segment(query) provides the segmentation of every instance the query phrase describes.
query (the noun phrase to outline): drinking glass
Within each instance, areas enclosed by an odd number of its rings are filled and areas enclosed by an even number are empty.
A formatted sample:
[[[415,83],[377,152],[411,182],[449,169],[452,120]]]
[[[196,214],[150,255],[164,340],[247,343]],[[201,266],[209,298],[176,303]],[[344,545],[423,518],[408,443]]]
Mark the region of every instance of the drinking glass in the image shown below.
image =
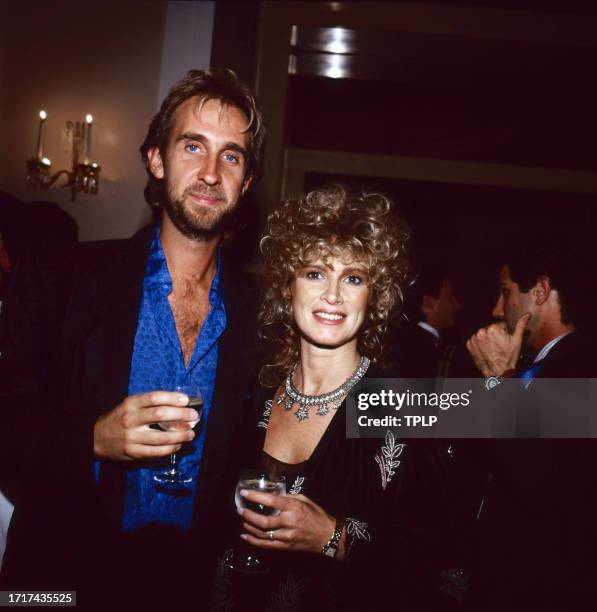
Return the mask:
[[[235,491],[235,501],[237,508],[244,508],[266,516],[275,516],[280,514],[280,510],[250,501],[240,495],[241,490],[251,490],[280,495],[286,495],[286,481],[284,476],[277,476],[269,475],[266,471],[257,469],[247,469],[242,471]],[[228,553],[224,560],[225,567],[229,569],[243,572],[256,573],[267,571],[263,563],[256,554],[255,548],[243,542],[239,546]]]
[[[178,469],[176,452],[170,455],[170,467],[154,476],[154,481],[163,487],[170,488],[186,488],[187,485],[192,482],[192,477],[185,474]],[[201,420],[203,409],[203,399],[199,388],[195,386],[182,385],[175,387],[175,391],[188,395],[189,399],[187,407],[193,408],[198,412],[199,418],[195,421],[191,423],[193,431],[197,432],[199,424]],[[183,423],[176,421],[162,422],[158,424],[160,429],[164,431],[179,431],[184,427]]]

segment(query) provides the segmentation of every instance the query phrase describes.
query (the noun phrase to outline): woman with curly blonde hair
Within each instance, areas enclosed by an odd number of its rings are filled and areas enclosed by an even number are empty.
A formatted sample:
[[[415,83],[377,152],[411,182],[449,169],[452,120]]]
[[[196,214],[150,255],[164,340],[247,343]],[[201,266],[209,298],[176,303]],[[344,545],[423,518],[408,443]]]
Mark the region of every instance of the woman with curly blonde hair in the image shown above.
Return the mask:
[[[331,259],[339,257],[348,261],[358,262],[367,276],[362,279],[368,290],[367,313],[357,336],[357,351],[374,362],[379,361],[390,315],[401,307],[407,272],[406,248],[410,231],[393,214],[391,201],[382,194],[368,193],[350,196],[342,186],[333,186],[326,189],[311,192],[301,200],[288,200],[269,216],[267,232],[261,241],[261,250],[264,260],[264,280],[265,292],[260,313],[260,337],[270,349],[269,361],[261,370],[260,381],[265,386],[276,386],[298,359],[300,334],[293,317],[290,293],[295,274],[317,259],[326,267]]]
[[[311,192],[301,199],[286,201],[269,216],[265,234],[260,243],[264,266],[264,292],[259,315],[261,337],[267,351],[259,382],[268,390],[262,395],[257,462],[270,474],[286,476],[286,497],[246,489],[242,494],[253,508],[273,508],[269,517],[246,508],[241,509],[245,542],[266,552],[269,573],[263,589],[269,590],[270,603],[285,604],[285,609],[353,609],[357,577],[381,558],[381,551],[391,549],[390,522],[396,513],[389,509],[401,487],[405,448],[389,434],[385,441],[347,439],[345,433],[345,398],[361,379],[379,366],[388,319],[401,305],[408,272],[407,247],[410,230],[393,212],[391,200],[379,193],[350,193],[346,188],[336,185]],[[247,590],[237,604],[246,607]]]

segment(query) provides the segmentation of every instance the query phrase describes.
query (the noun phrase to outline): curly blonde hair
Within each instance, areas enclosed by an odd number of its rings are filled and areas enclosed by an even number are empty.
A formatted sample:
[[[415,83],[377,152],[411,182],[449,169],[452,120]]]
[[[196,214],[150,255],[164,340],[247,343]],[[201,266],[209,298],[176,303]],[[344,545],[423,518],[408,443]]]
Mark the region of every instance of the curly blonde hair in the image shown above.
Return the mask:
[[[407,225],[392,212],[392,200],[380,193],[350,192],[343,186],[338,184],[312,191],[302,198],[288,200],[268,216],[266,231],[259,245],[263,259],[263,297],[259,311],[259,335],[265,346],[265,361],[259,376],[261,384],[267,387],[274,387],[280,384],[299,357],[299,334],[294,322],[289,288],[297,272],[320,258],[325,262],[335,256],[365,264],[368,272],[369,298],[365,321],[357,336],[358,351],[375,362],[380,360],[383,349],[383,341],[391,314],[402,306],[409,266],[407,252],[411,232]]]

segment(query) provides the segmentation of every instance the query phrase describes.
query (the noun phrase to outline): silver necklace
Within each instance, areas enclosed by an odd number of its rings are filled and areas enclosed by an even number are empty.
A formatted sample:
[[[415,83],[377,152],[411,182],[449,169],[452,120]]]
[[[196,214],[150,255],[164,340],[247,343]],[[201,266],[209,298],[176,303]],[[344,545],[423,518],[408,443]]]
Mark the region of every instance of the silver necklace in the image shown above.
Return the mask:
[[[294,372],[299,362],[297,362],[287,377],[285,383],[285,389],[280,395],[277,400],[277,404],[279,405],[285,402],[285,411],[291,410],[294,404],[298,404],[298,408],[294,414],[299,422],[308,418],[310,409],[313,406],[317,407],[316,414],[323,417],[329,413],[329,406],[331,405],[333,409],[337,409],[341,404],[344,398],[349,392],[364,376],[370,364],[370,360],[366,357],[362,355],[359,365],[353,374],[341,385],[335,389],[327,393],[319,395],[307,395],[300,392],[295,386],[292,380]]]

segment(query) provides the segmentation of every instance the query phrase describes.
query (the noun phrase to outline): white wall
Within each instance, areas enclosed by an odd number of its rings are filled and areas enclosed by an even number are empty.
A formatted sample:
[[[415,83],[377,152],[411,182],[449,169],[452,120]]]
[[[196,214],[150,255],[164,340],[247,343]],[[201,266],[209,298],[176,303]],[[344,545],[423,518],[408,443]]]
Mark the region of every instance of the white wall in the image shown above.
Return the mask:
[[[204,69],[209,67],[210,63],[215,6],[215,2],[209,1],[200,2],[186,1],[168,2],[164,41],[162,55],[158,105],[164,99],[172,85],[185,75],[189,69]]]
[[[81,240],[128,237],[150,219],[149,210],[143,198],[146,176],[138,151],[162,93],[190,67],[206,67],[209,63],[214,2],[197,2],[113,1],[96,4],[64,2],[60,3],[25,3],[23,8],[5,9],[0,44],[4,43],[0,58],[0,123],[0,189],[24,200],[54,200],[78,221]],[[101,165],[100,192],[96,195],[77,194],[73,203],[67,190],[34,191],[25,188],[25,160],[35,154],[39,111],[42,107],[47,111],[45,155],[51,159],[53,171],[70,168],[71,162],[64,143],[65,121],[83,120],[87,112],[94,116],[93,159]]]

